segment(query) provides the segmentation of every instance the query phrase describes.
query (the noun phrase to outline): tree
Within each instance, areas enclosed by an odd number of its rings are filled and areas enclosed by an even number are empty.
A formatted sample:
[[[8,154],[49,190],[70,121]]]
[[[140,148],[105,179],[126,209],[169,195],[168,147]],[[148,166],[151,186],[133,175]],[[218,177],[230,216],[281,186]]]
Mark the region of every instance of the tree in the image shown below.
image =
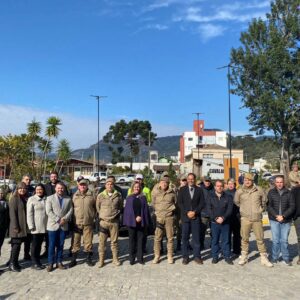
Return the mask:
[[[48,149],[48,145],[51,141],[53,138],[57,138],[61,129],[58,127],[62,125],[61,119],[57,117],[52,116],[47,119],[46,126],[45,134],[47,138],[44,150],[42,163],[43,161],[44,163],[44,173],[46,172],[47,162],[46,164],[47,154],[49,153]]]
[[[69,142],[65,139],[63,139],[59,141],[57,148],[57,159],[55,168],[55,170],[57,166],[59,161],[61,161],[60,169],[59,169],[58,173],[60,174],[61,171],[64,163],[65,163],[70,159],[71,155],[71,151]]]
[[[35,145],[38,140],[39,136],[39,135],[41,132],[41,123],[36,121],[34,118],[30,123],[27,123],[27,134],[31,143],[31,164],[33,172],[35,168],[34,166],[35,158]]]
[[[292,138],[292,133],[299,122],[297,111],[300,105],[300,60],[299,45],[300,41],[299,0],[277,0],[271,4],[271,12],[266,15],[266,20],[259,19],[255,19],[250,23],[247,31],[241,33],[240,41],[242,45],[239,48],[231,50],[231,64],[232,74],[230,79],[234,86],[232,92],[242,98],[243,107],[249,108],[250,112],[248,119],[249,123],[258,134],[262,134],[266,131],[273,131],[281,146],[281,154],[280,169],[283,174],[287,175],[290,163],[290,149]]]
[[[20,180],[24,174],[28,173],[28,169],[30,168],[31,148],[31,144],[30,140],[26,134],[16,135],[12,135],[8,134],[10,135],[0,137],[0,157],[6,165],[8,165],[10,172],[9,179],[13,176],[15,180]]]
[[[139,155],[140,146],[141,144],[148,145],[153,143],[156,138],[156,134],[151,131],[152,127],[149,121],[141,121],[134,119],[136,120],[130,121],[127,124],[125,120],[121,120],[114,125],[110,126],[109,130],[103,138],[104,142],[112,144],[118,144],[122,143],[128,146],[130,151],[130,157],[129,155],[130,165],[130,169],[132,170],[133,157]],[[123,149],[120,149],[120,155],[122,158]],[[112,147],[109,149],[113,149]]]

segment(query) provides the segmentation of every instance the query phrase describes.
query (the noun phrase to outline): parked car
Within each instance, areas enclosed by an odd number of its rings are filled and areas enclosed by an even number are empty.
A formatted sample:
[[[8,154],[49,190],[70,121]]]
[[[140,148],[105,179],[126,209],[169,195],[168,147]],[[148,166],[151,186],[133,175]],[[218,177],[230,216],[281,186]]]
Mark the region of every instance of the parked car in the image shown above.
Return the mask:
[[[131,183],[132,182],[136,179],[135,178],[136,174],[128,174],[127,177]]]
[[[4,179],[3,176],[0,180],[0,186],[8,186],[8,187],[10,191],[14,191],[16,187],[16,184],[14,180],[10,179]]]
[[[125,175],[123,176],[116,176],[116,183],[129,183],[133,181]]]
[[[264,174],[263,172],[262,179],[267,180],[269,180],[270,177],[271,179],[272,175],[270,172],[265,172]]]
[[[107,173],[105,172],[95,172],[88,175],[82,175],[86,180],[87,178],[90,182],[94,182],[98,180],[99,177],[100,182],[104,182],[107,178]]]

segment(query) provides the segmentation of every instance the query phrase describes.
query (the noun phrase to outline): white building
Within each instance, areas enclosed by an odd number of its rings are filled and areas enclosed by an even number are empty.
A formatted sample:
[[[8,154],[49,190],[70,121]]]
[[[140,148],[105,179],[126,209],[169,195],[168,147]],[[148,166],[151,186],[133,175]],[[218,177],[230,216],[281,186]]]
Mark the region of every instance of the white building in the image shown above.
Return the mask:
[[[198,144],[202,146],[209,145],[217,145],[221,146],[225,148],[227,147],[227,135],[226,131],[224,131],[217,129],[204,129],[204,120],[195,120],[193,126],[193,131],[184,132],[180,139],[180,143],[179,160],[183,164],[187,155],[191,154],[192,150],[196,148]]]

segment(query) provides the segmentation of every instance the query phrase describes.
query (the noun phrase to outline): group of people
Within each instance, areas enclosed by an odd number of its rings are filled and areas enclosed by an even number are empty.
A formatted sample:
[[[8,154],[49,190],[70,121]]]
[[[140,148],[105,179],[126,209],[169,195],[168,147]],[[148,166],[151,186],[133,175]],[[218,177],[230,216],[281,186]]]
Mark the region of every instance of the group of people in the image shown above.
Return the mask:
[[[96,221],[99,229],[99,258],[98,267],[102,268],[105,264],[107,239],[110,238],[112,261],[115,266],[120,266],[118,244],[120,224],[127,227],[128,233],[129,263],[132,265],[136,263],[143,264],[146,251],[147,237],[154,225],[154,251],[153,265],[161,262],[163,240],[166,235],[167,243],[167,263],[174,264],[174,237],[176,232],[177,240],[176,251],[182,251],[182,264],[187,265],[190,260],[190,250],[193,254],[193,261],[199,265],[203,264],[201,253],[207,246],[205,239],[208,227],[210,230],[210,245],[213,264],[217,264],[222,257],[227,264],[233,265],[233,260],[239,257],[238,264],[243,265],[248,262],[250,232],[253,230],[261,257],[261,264],[270,268],[279,261],[281,255],[284,264],[291,265],[288,247],[288,238],[292,222],[294,222],[298,239],[298,252],[300,265],[300,181],[291,190],[286,188],[283,176],[278,174],[275,179],[275,186],[266,193],[254,183],[253,175],[249,173],[244,175],[243,183],[237,190],[234,178],[226,182],[226,190],[223,181],[217,179],[214,184],[209,177],[204,177],[201,183],[197,185],[195,174],[191,173],[180,178],[180,183],[178,187],[171,183],[167,173],[163,173],[158,183],[151,190],[144,185],[142,174],[137,174],[132,186],[128,191],[127,197],[123,200],[122,191],[116,184],[114,176],[109,176],[101,190],[90,189],[88,180],[78,177],[76,189],[70,194],[63,182],[59,181],[57,172],[51,172],[49,184],[37,184],[34,189],[30,184],[30,176],[24,176],[9,201],[5,201],[5,192],[0,189],[0,253],[8,227],[11,246],[10,258],[7,264],[11,271],[20,272],[19,256],[22,244],[24,243],[24,259],[32,260],[32,268],[38,270],[45,269],[40,260],[43,255],[48,258],[47,271],[51,272],[56,268],[62,270],[66,268],[63,262],[64,241],[69,233],[71,237],[71,261],[67,267],[76,267],[82,241],[86,258],[86,263],[93,267],[93,236]],[[272,252],[269,260],[264,240],[264,230],[262,222],[262,214],[267,209],[272,235]],[[45,242],[45,253],[41,255],[42,243]]]

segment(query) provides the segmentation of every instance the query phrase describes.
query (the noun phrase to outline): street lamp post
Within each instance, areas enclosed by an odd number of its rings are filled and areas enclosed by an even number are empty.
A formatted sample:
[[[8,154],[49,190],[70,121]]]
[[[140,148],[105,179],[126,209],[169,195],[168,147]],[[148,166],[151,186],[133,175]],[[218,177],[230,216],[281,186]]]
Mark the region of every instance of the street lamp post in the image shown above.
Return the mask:
[[[193,113],[193,114],[197,115],[197,133],[198,139],[197,144],[198,160],[198,175],[200,178],[200,148],[199,150],[200,146],[200,131],[199,116],[199,115],[204,113],[199,112],[195,112],[197,113]]]
[[[97,125],[98,123],[97,129],[98,127],[98,132],[97,137],[98,135],[97,150],[97,169],[98,175],[99,177],[100,168],[99,170],[100,164],[100,105],[99,103],[101,98],[105,98],[108,96],[89,95],[97,100],[97,112],[98,118]]]
[[[231,128],[231,99],[230,92],[231,88],[230,83],[230,68],[233,67],[230,64],[217,68],[218,70],[221,69],[227,68],[228,89],[228,110],[229,134],[229,147],[230,165],[229,174],[231,179],[233,177],[232,160],[232,147]]]

